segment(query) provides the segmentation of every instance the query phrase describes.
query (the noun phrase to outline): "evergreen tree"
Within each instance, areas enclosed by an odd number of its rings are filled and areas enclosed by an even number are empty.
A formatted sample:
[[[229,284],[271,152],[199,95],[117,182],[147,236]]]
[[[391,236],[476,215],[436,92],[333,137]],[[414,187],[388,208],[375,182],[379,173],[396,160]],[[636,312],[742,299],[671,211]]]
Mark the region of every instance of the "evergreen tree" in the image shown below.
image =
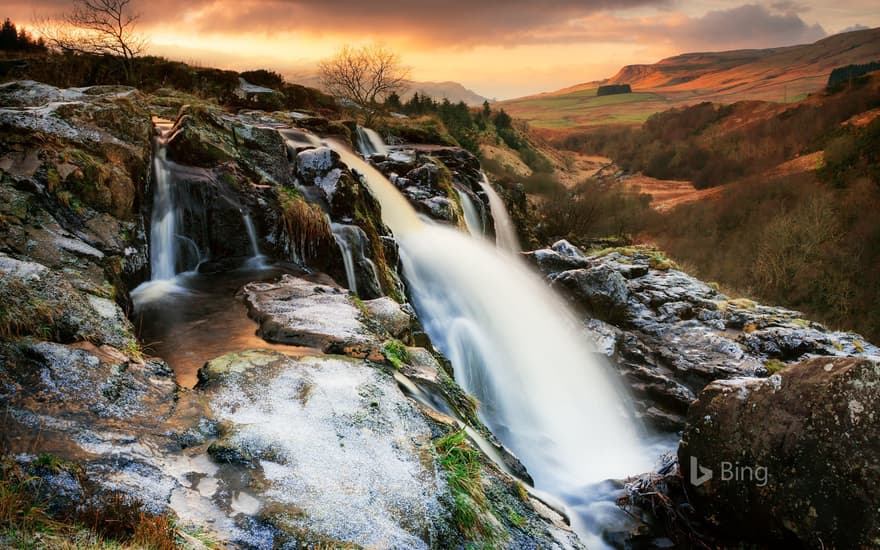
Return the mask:
[[[8,17],[5,20],[0,28],[0,49],[5,50],[20,50],[18,32],[16,27]]]
[[[399,95],[395,92],[391,92],[388,96],[385,101],[385,106],[390,110],[396,112],[400,112],[402,109],[402,104]]]

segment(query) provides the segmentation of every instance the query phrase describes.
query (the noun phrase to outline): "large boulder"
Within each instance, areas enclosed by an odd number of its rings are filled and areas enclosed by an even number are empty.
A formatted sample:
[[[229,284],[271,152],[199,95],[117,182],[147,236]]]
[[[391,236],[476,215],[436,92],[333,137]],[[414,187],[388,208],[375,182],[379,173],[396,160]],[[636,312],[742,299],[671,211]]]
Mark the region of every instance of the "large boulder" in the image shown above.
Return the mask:
[[[709,385],[691,407],[678,455],[691,503],[701,516],[737,540],[760,532],[764,542],[819,548],[872,548],[880,545],[880,408],[880,360],[873,358],[819,358],[810,359],[786,368],[771,377],[724,380]]]

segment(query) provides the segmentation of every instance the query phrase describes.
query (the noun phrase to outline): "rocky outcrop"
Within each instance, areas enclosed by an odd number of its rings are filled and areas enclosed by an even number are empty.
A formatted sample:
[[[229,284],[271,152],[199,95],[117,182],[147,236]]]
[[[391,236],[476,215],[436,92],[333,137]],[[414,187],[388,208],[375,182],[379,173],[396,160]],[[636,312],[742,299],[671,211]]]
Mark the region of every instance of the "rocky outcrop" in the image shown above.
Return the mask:
[[[488,199],[480,186],[481,177],[479,161],[465,149],[445,147],[425,147],[410,146],[396,149],[389,156],[375,155],[370,159],[376,167],[387,176],[409,201],[417,211],[435,220],[464,228],[466,227],[464,213],[458,192],[467,193],[476,204],[482,204],[482,208],[488,213]]]
[[[871,548],[880,545],[880,521],[876,512],[880,506],[880,419],[876,412],[880,406],[880,359],[815,357],[785,368],[768,378],[720,380],[709,385],[691,407],[678,455],[691,503],[699,514],[733,539],[759,537],[761,542],[817,548]]]
[[[597,344],[598,350],[612,358],[634,394],[638,411],[653,426],[675,432],[683,427],[688,408],[705,385],[715,380],[746,376],[766,376],[784,364],[812,356],[866,356],[880,351],[856,334],[831,331],[791,310],[758,304],[749,300],[730,298],[711,286],[674,268],[674,264],[656,250],[644,247],[614,248],[587,255],[564,240],[548,248],[525,254],[572,303],[590,317],[585,322],[585,330]]]
[[[364,313],[358,308],[350,295],[337,287],[319,284],[289,275],[285,275],[277,282],[253,282],[244,286],[241,292],[252,316],[260,325],[259,334],[268,341],[300,346],[314,347],[326,353],[346,354],[381,361],[381,337],[365,325]]]

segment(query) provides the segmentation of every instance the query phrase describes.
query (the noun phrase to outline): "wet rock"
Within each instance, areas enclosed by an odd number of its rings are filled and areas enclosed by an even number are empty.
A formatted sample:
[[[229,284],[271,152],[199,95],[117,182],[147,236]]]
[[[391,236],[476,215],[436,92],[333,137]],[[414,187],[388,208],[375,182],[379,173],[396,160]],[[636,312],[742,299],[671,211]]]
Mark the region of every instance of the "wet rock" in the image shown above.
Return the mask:
[[[651,424],[664,430],[674,431],[683,427],[686,409],[706,384],[719,379],[770,374],[765,366],[773,359],[791,362],[815,355],[840,357],[879,354],[880,350],[855,334],[830,331],[821,325],[802,319],[799,313],[783,308],[760,305],[749,300],[729,298],[711,286],[674,268],[669,260],[657,251],[646,247],[631,247],[604,250],[592,255],[585,254],[564,240],[548,248],[526,254],[551,281],[594,317],[586,325],[586,331],[601,352],[614,359],[614,363],[634,393],[637,413]]]
[[[382,328],[386,332],[392,337],[403,340],[407,339],[412,327],[413,321],[413,317],[403,309],[401,305],[395,301],[386,297],[364,301],[363,303],[366,310],[369,314]]]
[[[880,504],[880,478],[877,474],[880,445],[880,419],[875,412],[880,404],[880,362],[875,358],[828,358],[816,357],[788,367],[768,378],[730,379],[709,384],[691,408],[679,452],[679,459],[695,511],[726,533],[739,539],[761,533],[765,542],[845,548],[874,547],[880,542],[880,523],[876,512]],[[708,480],[706,467],[714,473]]]
[[[361,321],[361,313],[348,293],[339,288],[318,284],[289,275],[285,275],[276,283],[248,283],[241,292],[252,316],[260,325],[259,334],[269,341],[317,348],[329,353],[338,353],[370,357],[379,357],[380,339]]]
[[[618,272],[607,266],[601,265],[593,268],[567,271],[554,275],[553,283],[564,288],[574,300],[598,317],[612,322],[620,321],[626,318],[628,301],[628,288],[624,277]]]
[[[215,113],[205,107],[185,105],[181,109],[175,122],[171,137],[168,142],[168,159],[187,165],[211,168],[221,163],[235,159],[236,154],[232,129]]]
[[[8,450],[14,454],[38,451],[40,455],[79,462],[90,479],[103,491],[119,491],[144,503],[147,510],[159,513],[165,511],[174,480],[170,474],[162,471],[159,450],[170,442],[154,435],[173,414],[177,400],[177,386],[167,365],[157,360],[137,361],[110,347],[81,344],[76,347],[47,342],[0,343],[0,404],[6,412],[1,423]],[[55,505],[64,508],[81,504],[77,496],[81,493],[75,486],[59,478],[64,487],[53,495]]]
[[[54,337],[64,342],[88,340],[100,344],[109,344],[121,349],[125,349],[135,344],[132,326],[117,304],[107,299],[81,292],[72,285],[63,273],[51,270],[40,264],[22,261],[0,254],[0,295],[3,299],[4,309],[2,317],[7,335],[30,336],[44,338]]]

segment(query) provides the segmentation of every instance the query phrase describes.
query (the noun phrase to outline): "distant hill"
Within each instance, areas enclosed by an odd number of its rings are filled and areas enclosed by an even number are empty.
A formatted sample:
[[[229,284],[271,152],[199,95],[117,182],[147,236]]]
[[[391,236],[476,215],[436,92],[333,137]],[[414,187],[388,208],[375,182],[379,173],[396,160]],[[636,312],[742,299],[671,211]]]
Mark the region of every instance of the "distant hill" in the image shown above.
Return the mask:
[[[868,63],[880,59],[880,28],[837,34],[811,44],[776,48],[719,52],[688,53],[664,59],[655,64],[626,66],[606,81],[583,83],[552,92],[503,102],[502,106],[514,116],[528,120],[534,127],[555,132],[608,123],[639,124],[652,114],[673,107],[708,101],[729,103],[747,99],[784,102],[797,100],[824,87],[832,70],[845,65]],[[597,97],[596,91],[599,85],[630,84],[634,94]]]
[[[416,82],[414,81],[409,83],[410,87],[405,93],[400,94],[405,101],[415,93],[426,94],[435,99],[449,99],[450,102],[456,103],[463,101],[469,105],[480,105],[488,99],[465,87],[459,83],[450,81],[440,82]]]
[[[463,101],[469,105],[480,105],[488,99],[456,82],[450,81],[439,82],[421,81],[408,81],[409,88],[400,96],[405,100],[410,98],[415,93],[426,94],[435,99],[440,100],[447,98],[451,102],[456,103]],[[284,76],[288,81],[303,85],[320,89],[322,88],[319,76],[315,71],[288,73]]]

